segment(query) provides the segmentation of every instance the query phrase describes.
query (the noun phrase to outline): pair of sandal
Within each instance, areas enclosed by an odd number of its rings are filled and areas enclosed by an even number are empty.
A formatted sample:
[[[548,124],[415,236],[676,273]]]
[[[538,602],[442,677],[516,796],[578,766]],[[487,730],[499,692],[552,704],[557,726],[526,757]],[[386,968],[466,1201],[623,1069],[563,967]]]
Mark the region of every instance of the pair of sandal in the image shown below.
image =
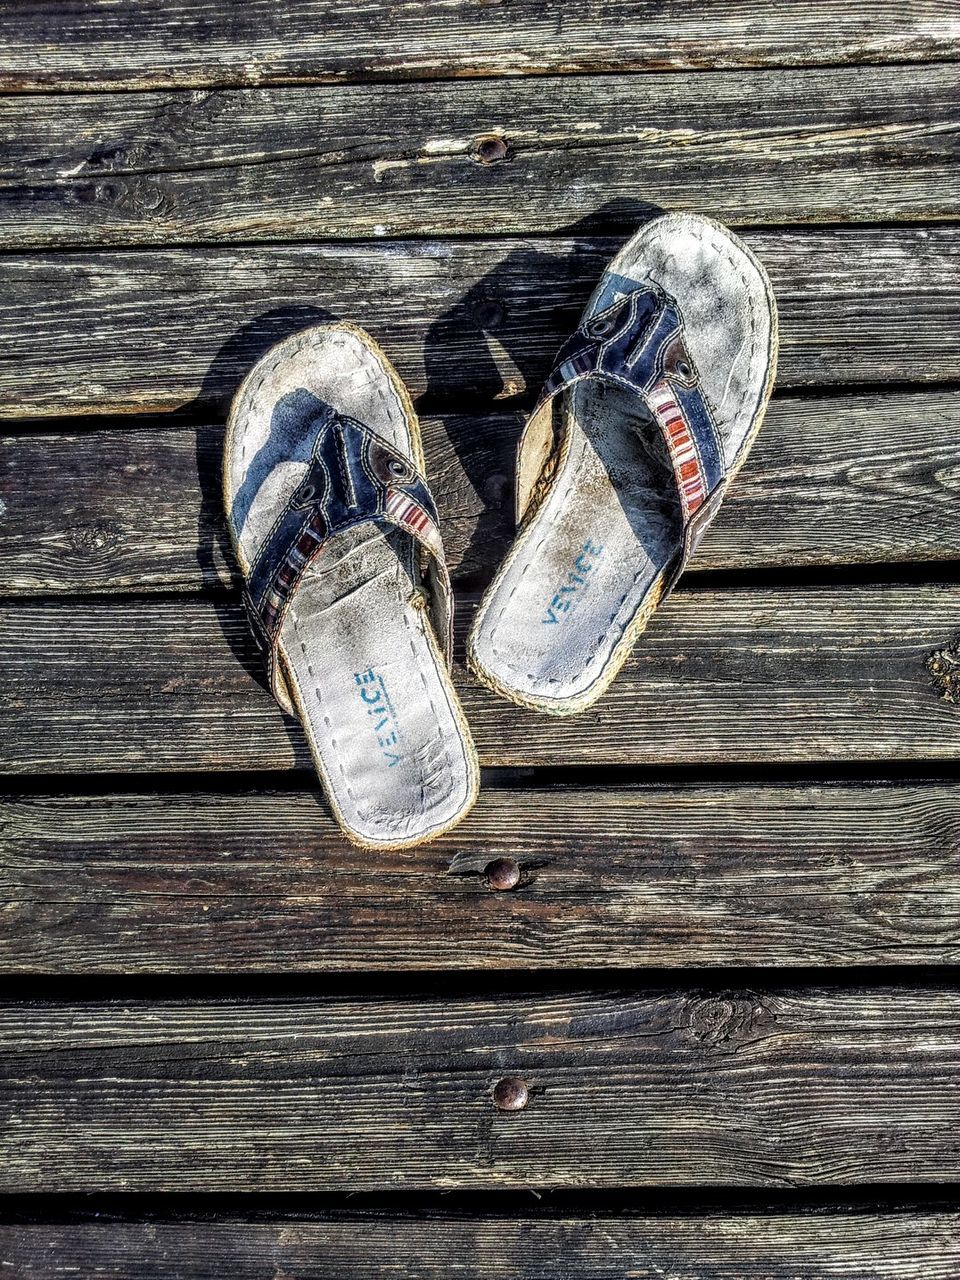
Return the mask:
[[[477,755],[450,675],[452,598],[433,498],[426,482],[418,422],[408,391],[380,348],[359,327],[342,323],[312,327],[282,342],[261,359],[240,387],[230,412],[224,456],[224,498],[253,628],[267,657],[270,686],[282,708],[300,720],[334,813],[348,838],[367,848],[400,848],[432,839],[456,825],[476,801],[479,778]],[[563,347],[519,444],[516,485],[517,539],[482,602],[468,641],[468,666],[485,685],[520,705],[559,715],[584,710],[609,686],[656,606],[670,591],[714,516],[762,421],[776,369],[777,312],[767,275],[748,249],[719,224],[695,215],[669,214],[648,223],[610,262],[573,336]]]

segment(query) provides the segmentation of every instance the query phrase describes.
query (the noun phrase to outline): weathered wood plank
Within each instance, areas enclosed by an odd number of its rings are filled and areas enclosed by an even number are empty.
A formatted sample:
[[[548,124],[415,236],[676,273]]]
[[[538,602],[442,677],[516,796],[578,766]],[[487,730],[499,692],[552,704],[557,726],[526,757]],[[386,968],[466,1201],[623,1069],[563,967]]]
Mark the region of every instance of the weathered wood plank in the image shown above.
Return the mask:
[[[632,227],[655,207],[697,209],[736,223],[948,218],[960,212],[960,66],[944,63],[919,72],[913,67],[647,75],[618,79],[613,93],[609,77],[429,84],[412,91],[404,85],[9,98],[0,100],[0,245],[13,248],[404,235],[564,231],[572,225]]]
[[[911,0],[898,6],[835,0],[816,5],[771,6],[759,0],[674,3],[667,9],[651,0],[512,1],[509,5],[476,5],[463,0],[345,5],[333,0],[310,0],[278,10],[271,0],[150,0],[134,5],[91,0],[78,7],[60,0],[37,0],[10,8],[0,46],[0,89],[11,90],[279,83],[478,75],[521,75],[545,72],[912,60],[955,57],[960,24],[938,0]]]
[[[730,1185],[758,1186],[949,1182],[960,1176],[960,992],[949,986],[880,986],[868,990],[815,988],[721,991],[573,992],[457,998],[210,1000],[26,1003],[0,1006],[0,1190],[18,1192],[201,1192],[407,1189],[411,1188]],[[497,1081],[512,1077],[525,1081],[531,1100],[524,1111],[498,1111],[492,1097]]]
[[[960,586],[934,585],[773,590],[681,590],[660,610],[612,689],[590,713],[564,719],[539,717],[507,703],[460,675],[458,681],[483,762],[488,765],[960,759],[960,707],[940,697],[929,662],[958,635]],[[284,718],[261,684],[261,665],[240,603],[187,597],[117,603],[11,603],[0,608],[0,649],[5,655],[5,680],[0,693],[0,766],[6,772],[286,768],[310,764],[298,725]],[[960,698],[955,666],[941,663],[941,686]],[[460,609],[461,628],[472,610]]]
[[[416,395],[463,398],[466,393],[486,398],[538,391],[556,351],[619,241],[606,238],[351,243],[247,249],[191,249],[2,257],[0,283],[6,303],[0,318],[0,417],[223,407],[254,360],[281,336],[332,315],[354,319],[374,331]],[[862,382],[952,379],[960,340],[960,228],[898,228],[758,232],[747,237],[771,273],[782,317],[779,386],[854,384]]]
[[[354,970],[926,964],[960,960],[960,788],[943,784],[891,786],[705,786],[501,791],[486,787],[474,812],[454,833],[422,849],[371,856],[345,842],[315,791],[6,797],[0,803],[0,896],[4,901],[0,970],[9,973],[291,973]],[[485,869],[501,857],[516,861],[522,877],[514,892],[492,892]]]
[[[746,466],[690,569],[699,570],[960,559],[960,400],[954,392],[775,399]],[[21,433],[0,439],[0,495],[6,507],[0,526],[0,594],[23,594],[195,588],[239,583],[222,514],[220,483],[222,429],[217,425],[159,428],[152,424],[68,433]],[[487,579],[513,539],[512,486],[513,460],[523,415],[516,412],[429,415],[422,421],[429,473],[439,506],[447,558],[455,580],[472,584]]]
[[[0,1224],[0,1265],[34,1280],[96,1275],[101,1280],[205,1280],[213,1274],[228,1274],[236,1280],[261,1280],[265,1275],[304,1276],[336,1275],[349,1280],[450,1280],[452,1258],[462,1280],[538,1280],[550,1274],[572,1280],[610,1280],[614,1276],[650,1280],[836,1280],[837,1276],[888,1277],[892,1280],[954,1280],[960,1265],[960,1214],[945,1209],[850,1210],[838,1205],[815,1212],[723,1212],[575,1217],[520,1216],[444,1214],[433,1216],[314,1215],[255,1221],[234,1218],[131,1221],[85,1218],[68,1222]]]

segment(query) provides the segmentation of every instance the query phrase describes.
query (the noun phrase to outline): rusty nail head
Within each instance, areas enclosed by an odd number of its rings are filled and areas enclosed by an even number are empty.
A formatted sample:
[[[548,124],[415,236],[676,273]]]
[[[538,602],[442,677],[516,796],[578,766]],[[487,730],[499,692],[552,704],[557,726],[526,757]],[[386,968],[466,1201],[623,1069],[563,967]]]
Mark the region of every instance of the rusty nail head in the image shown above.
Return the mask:
[[[503,891],[515,888],[519,882],[521,877],[520,867],[515,859],[509,858],[501,858],[493,861],[486,867],[485,872],[489,887],[498,891]]]
[[[527,1105],[529,1098],[528,1088],[524,1081],[518,1078],[509,1077],[499,1080],[494,1088],[493,1099],[496,1106],[500,1111],[519,1111],[524,1109]]]
[[[476,139],[473,150],[475,159],[482,164],[492,164],[507,158],[508,148],[505,139],[497,135],[488,135]]]

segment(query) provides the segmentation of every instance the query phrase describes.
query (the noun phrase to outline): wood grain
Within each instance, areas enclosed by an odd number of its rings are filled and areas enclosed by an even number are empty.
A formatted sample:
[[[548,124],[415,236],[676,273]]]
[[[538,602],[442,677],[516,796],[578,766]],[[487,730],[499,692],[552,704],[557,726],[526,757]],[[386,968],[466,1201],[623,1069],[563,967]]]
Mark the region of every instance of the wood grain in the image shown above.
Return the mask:
[[[940,698],[928,666],[932,654],[949,646],[958,631],[960,588],[955,585],[680,591],[660,610],[609,693],[588,713],[564,719],[544,718],[506,703],[459,674],[458,683],[483,763],[490,765],[957,759],[960,755],[960,708]],[[261,665],[239,602],[183,598],[122,602],[9,603],[0,608],[0,645],[7,669],[0,697],[0,767],[14,773],[289,768],[310,765],[299,727],[282,714],[261,684]],[[465,626],[472,609],[463,606],[458,617]]]
[[[222,527],[217,479],[224,407],[253,360],[285,334],[327,317],[358,319],[382,340],[418,399],[462,603],[459,645],[480,585],[508,543],[512,452],[522,415],[611,252],[656,208],[695,208],[744,227],[774,280],[783,330],[779,390],[833,389],[841,395],[780,395],[756,451],[699,560],[699,570],[956,560],[960,552],[956,397],[960,302],[957,155],[960,19],[937,1],[779,6],[756,0],[421,2],[39,0],[3,14],[0,71],[0,99],[0,416],[18,422],[4,445],[0,526],[0,772],[52,775],[0,797],[0,1192],[17,1195],[507,1191],[901,1186],[901,1206],[655,1211],[444,1211],[289,1213],[290,1202],[213,1202],[213,1214],[117,1220],[38,1207],[0,1225],[0,1263],[12,1276],[407,1275],[537,1276],[824,1280],[842,1274],[952,1280],[960,1267],[956,1212],[907,1202],[907,1188],[960,1180],[960,989],[937,969],[891,983],[875,967],[838,981],[649,977],[644,968],[945,965],[958,961],[960,707],[943,700],[960,638],[960,591],[949,563],[939,584],[747,590],[689,581],[657,617],[610,695],[592,713],[563,723],[521,713],[457,675],[486,765],[833,763],[925,762],[942,780],[852,784],[700,781],[692,785],[489,785],[464,826],[430,847],[371,857],[342,841],[311,774],[244,787],[243,771],[309,767],[302,736],[264,692]],[[21,999],[10,980],[43,973],[69,980],[57,999]],[[530,1086],[526,1110],[498,1112],[493,1087],[514,1074]],[[520,885],[494,893],[485,870],[496,856],[518,860]],[[174,769],[235,773],[192,790],[154,780]],[[141,774],[89,796],[75,774]],[[173,976],[154,999],[114,974]],[[568,972],[625,969],[623,983]],[[133,600],[74,598],[135,589]]]
[[[484,791],[476,809],[455,832],[421,849],[372,856],[346,843],[316,791],[9,796],[0,801],[0,896],[4,901],[0,972],[74,975],[124,973],[241,974],[340,971],[824,965],[945,964],[960,960],[960,788],[944,784],[869,786],[758,785],[628,787],[606,787]],[[500,857],[517,861],[522,881],[512,892],[493,892],[485,869]]]
[[[960,557],[960,398],[950,391],[915,394],[867,394],[773,400],[763,430],[690,571],[951,560]],[[6,507],[0,526],[0,592],[5,595],[240,586],[229,544],[220,497],[222,430],[217,424],[183,427],[131,423],[131,427],[20,433],[0,439],[0,496]],[[430,479],[439,507],[447,560],[456,582],[468,585],[487,581],[514,537],[512,489],[513,462],[523,414],[505,412],[429,415],[422,422]]]
[[[0,258],[0,284],[5,298],[0,335],[6,359],[0,371],[0,417],[26,417],[78,413],[223,409],[242,377],[263,351],[290,332],[332,316],[352,319],[372,329],[414,393],[462,412],[466,395],[488,399],[538,392],[555,354],[619,241],[605,238],[336,243],[287,247],[10,255]],[[925,382],[956,378],[960,331],[960,228],[849,228],[758,232],[747,237],[772,276],[782,324],[778,386],[840,385],[893,380]]]
[[[389,85],[198,92],[95,94],[0,98],[0,247],[17,248],[385,236],[556,232],[581,227],[630,229],[657,207],[700,210],[734,223],[856,222],[953,217],[960,211],[960,66],[945,64],[928,67],[848,68],[651,75],[620,78],[566,77],[533,80]]]
[[[613,1276],[648,1280],[769,1280],[780,1275],[795,1280],[836,1280],[837,1276],[889,1277],[893,1280],[954,1280],[960,1265],[960,1214],[945,1209],[852,1210],[836,1205],[814,1212],[647,1214],[548,1217],[531,1215],[474,1217],[447,1212],[437,1216],[360,1215],[288,1216],[270,1222],[235,1218],[131,1221],[81,1219],[70,1222],[0,1224],[0,1264],[37,1280],[96,1274],[99,1280],[200,1280],[226,1272],[236,1280],[261,1280],[265,1276],[339,1276],[349,1280],[449,1280],[451,1258],[463,1280],[538,1280],[552,1274],[571,1280],[610,1280]]]
[[[90,0],[80,6],[60,0],[36,0],[10,8],[0,49],[0,88],[7,90],[251,84],[476,75],[520,75],[556,71],[613,70],[912,60],[955,57],[959,23],[937,0],[910,0],[897,6],[836,0],[814,5],[771,6],[760,1],[680,0],[667,8],[651,0],[558,0],[546,5],[533,0],[477,5],[461,0],[393,3],[379,0],[358,7],[317,0],[279,7],[270,0],[144,0],[136,5]]]
[[[960,1065],[960,993],[952,986],[872,986],[869,990],[825,988],[547,992],[452,999],[413,995],[386,1000],[304,996],[287,999],[10,1003],[0,1007],[0,1190],[22,1192],[201,1192],[682,1185],[783,1186],[945,1182],[960,1175],[960,1093],[954,1087]],[[501,1112],[493,1105],[492,1088],[503,1077],[522,1077],[531,1095],[525,1111]]]

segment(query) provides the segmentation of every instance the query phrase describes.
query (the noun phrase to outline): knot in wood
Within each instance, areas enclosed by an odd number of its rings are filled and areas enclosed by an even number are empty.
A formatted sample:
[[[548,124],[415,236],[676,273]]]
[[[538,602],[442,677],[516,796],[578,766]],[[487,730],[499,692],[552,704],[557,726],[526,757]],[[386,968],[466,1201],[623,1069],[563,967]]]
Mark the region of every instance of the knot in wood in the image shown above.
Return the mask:
[[[960,705],[960,635],[958,635],[950,646],[930,654],[925,661],[925,665],[932,678],[934,687],[941,699],[955,705]]]
[[[163,189],[158,183],[143,178],[139,178],[130,185],[129,198],[133,206],[144,214],[155,214],[165,209],[169,202],[168,198]]]
[[[711,996],[693,996],[686,1002],[683,1023],[697,1042],[708,1047],[724,1046],[733,1049],[754,1039],[761,1028],[773,1020],[773,1015],[757,998],[749,996]]]
[[[86,525],[80,525],[70,528],[67,534],[72,551],[79,557],[96,557],[103,553],[114,552],[123,543],[123,528],[118,521],[104,521]]]

